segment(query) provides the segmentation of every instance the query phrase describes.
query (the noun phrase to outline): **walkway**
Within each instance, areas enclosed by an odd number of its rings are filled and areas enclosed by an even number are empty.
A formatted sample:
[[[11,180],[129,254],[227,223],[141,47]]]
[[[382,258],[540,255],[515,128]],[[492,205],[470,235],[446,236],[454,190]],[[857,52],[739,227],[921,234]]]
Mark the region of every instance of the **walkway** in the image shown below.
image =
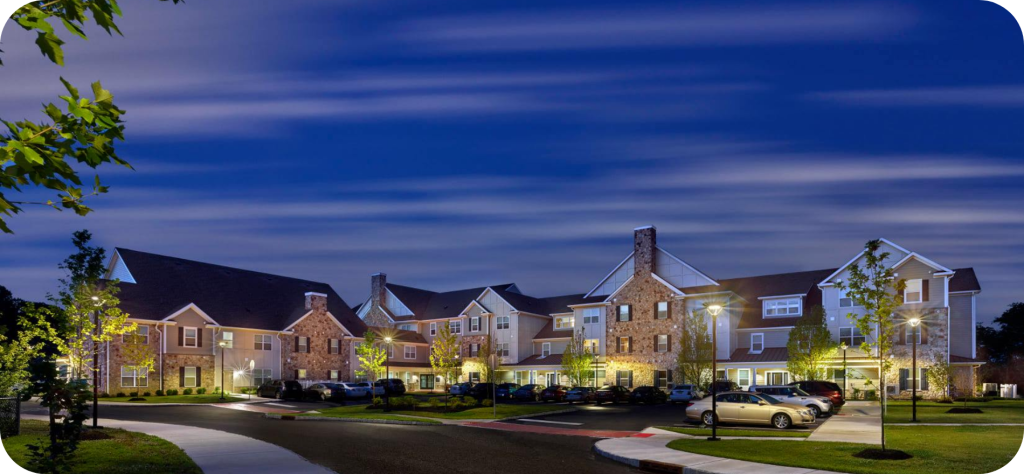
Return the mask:
[[[881,407],[877,402],[855,401],[848,401],[840,413],[832,416],[810,435],[807,441],[840,442],[846,442],[870,444],[880,444],[881,438]]]
[[[611,459],[636,467],[661,472],[678,472],[684,474],[747,474],[755,472],[759,474],[833,474],[827,471],[771,465],[690,453],[667,448],[667,444],[673,440],[689,437],[657,429],[652,428],[646,430],[640,435],[624,438],[599,440],[595,445],[595,450],[600,454]]]
[[[293,452],[275,445],[247,437],[216,430],[169,424],[101,419],[102,426],[144,433],[164,439],[180,447],[206,473],[229,474],[249,474],[265,472],[297,474],[335,474],[330,470],[310,462]],[[24,415],[25,419],[47,420],[46,416]]]

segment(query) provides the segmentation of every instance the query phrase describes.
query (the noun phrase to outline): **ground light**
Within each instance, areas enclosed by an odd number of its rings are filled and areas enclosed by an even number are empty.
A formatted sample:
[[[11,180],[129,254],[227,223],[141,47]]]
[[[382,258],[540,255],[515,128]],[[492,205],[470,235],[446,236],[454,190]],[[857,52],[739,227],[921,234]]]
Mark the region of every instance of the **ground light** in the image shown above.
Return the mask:
[[[712,436],[707,439],[710,441],[717,441],[721,439],[717,437],[717,369],[717,318],[723,309],[721,305],[717,304],[713,304],[706,307],[708,312],[712,317],[712,344],[712,360],[713,364],[712,377]]]

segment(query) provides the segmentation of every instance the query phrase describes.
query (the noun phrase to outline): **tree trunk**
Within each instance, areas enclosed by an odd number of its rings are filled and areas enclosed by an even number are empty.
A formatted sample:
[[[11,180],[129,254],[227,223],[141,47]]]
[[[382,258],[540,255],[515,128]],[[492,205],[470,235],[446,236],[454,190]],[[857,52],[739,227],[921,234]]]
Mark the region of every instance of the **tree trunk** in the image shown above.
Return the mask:
[[[885,383],[884,364],[884,359],[881,355],[881,350],[879,350],[880,354],[879,365],[880,373],[881,419],[881,443],[882,451],[886,451],[885,438],[885,417],[887,402],[887,392]]]

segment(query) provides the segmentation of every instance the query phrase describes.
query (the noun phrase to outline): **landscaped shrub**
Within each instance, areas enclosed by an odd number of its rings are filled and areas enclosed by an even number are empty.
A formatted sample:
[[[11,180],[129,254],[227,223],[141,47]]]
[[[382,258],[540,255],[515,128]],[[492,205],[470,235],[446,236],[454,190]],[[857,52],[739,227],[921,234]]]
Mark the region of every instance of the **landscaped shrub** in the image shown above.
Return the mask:
[[[206,389],[205,387],[201,387],[196,389],[196,393],[200,395],[201,395],[205,394],[207,390]],[[219,393],[218,391],[217,393]],[[219,388],[218,389],[219,391]]]
[[[157,389],[159,390],[156,390],[155,394],[157,397],[161,397],[164,396],[164,392],[165,391]]]
[[[134,391],[133,392],[129,392],[129,396],[133,398],[137,398],[139,393],[140,392]]]
[[[106,392],[103,392],[99,394],[100,399],[101,398],[110,398],[110,394]]]
[[[433,409],[437,409],[441,404],[441,401],[439,397],[430,397],[428,401],[429,406]]]
[[[381,408],[384,406],[384,402],[382,398],[378,397],[374,397],[372,401],[372,405],[367,408],[373,407],[371,408]]]
[[[492,407],[493,405],[493,400],[491,399],[485,399],[482,401],[482,405],[485,407]]]
[[[183,395],[192,395],[193,393],[193,389],[191,388],[185,388],[183,392]]]
[[[143,397],[149,397],[151,396],[151,392],[147,392],[149,391],[143,393]]]
[[[123,392],[118,392],[115,396],[121,398],[126,397],[126,394]]]
[[[460,399],[456,398],[449,403],[449,409],[452,411],[459,411],[464,409],[465,405]]]
[[[476,398],[469,396],[464,396],[463,398],[463,402],[466,406],[471,407],[476,406],[480,403],[479,402]]]
[[[398,397],[392,401],[392,405],[401,409],[415,409],[418,405],[418,400],[411,396],[405,396],[403,397]]]

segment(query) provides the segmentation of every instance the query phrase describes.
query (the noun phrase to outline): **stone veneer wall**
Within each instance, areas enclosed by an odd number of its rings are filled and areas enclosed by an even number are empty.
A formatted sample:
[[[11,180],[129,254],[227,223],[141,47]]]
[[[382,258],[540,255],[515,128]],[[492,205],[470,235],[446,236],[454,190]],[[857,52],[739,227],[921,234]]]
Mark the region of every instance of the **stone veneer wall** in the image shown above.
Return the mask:
[[[364,323],[369,326],[382,327],[391,327],[392,325],[389,316],[380,309],[384,305],[386,290],[386,274],[382,273],[378,273],[371,276],[371,297],[369,303],[372,306],[364,318]]]
[[[109,368],[110,372],[110,388],[104,386],[105,380],[101,380],[101,387],[107,392],[154,391],[160,388],[160,366],[160,340],[161,334],[156,331],[156,326],[139,324],[139,326],[147,326],[149,332],[147,345],[152,352],[155,362],[153,371],[149,375],[148,387],[121,387],[121,367],[133,364],[126,360],[122,336],[114,336],[114,340],[110,344]],[[166,330],[165,326],[162,330]]]
[[[315,380],[329,380],[331,370],[338,370],[341,380],[350,380],[352,376],[352,368],[349,359],[352,341],[327,313],[325,298],[315,295],[309,299],[308,305],[313,312],[292,328],[294,334],[282,336],[283,380],[295,380],[297,369],[306,369],[306,379]],[[309,353],[296,353],[295,340],[296,336],[309,337]],[[339,339],[339,354],[329,354],[329,339]]]
[[[642,277],[638,275],[616,294],[607,318],[606,350],[607,358],[605,383],[615,383],[616,370],[633,370],[633,386],[654,385],[654,370],[667,370],[674,371],[676,366],[684,309],[683,302],[673,299],[674,293],[648,274]],[[668,352],[660,353],[656,352],[655,335],[670,335],[670,347]],[[618,322],[618,306],[623,304],[632,304],[632,320],[627,322]],[[632,337],[632,353],[617,353],[617,342],[619,337]],[[669,302],[670,314],[667,319],[660,320],[656,319],[656,302]]]
[[[180,381],[180,367],[199,367],[201,372],[197,387],[205,387],[211,393],[215,385],[215,378],[216,374],[214,357],[212,354],[208,355],[184,354],[164,354],[164,390],[175,389],[180,393],[182,389]],[[155,390],[160,387],[154,387]]]
[[[944,311],[930,315],[924,319],[928,331],[927,344],[917,344],[917,368],[926,368],[938,361],[948,361],[948,352],[947,347],[948,333],[946,316]],[[892,368],[886,372],[887,384],[899,385],[899,369],[913,369],[913,344],[893,344],[893,350],[894,362]],[[917,390],[918,396],[929,398],[937,398],[944,395],[944,388],[935,386],[929,381],[929,391]],[[904,390],[894,397],[910,399],[912,395],[912,390]],[[897,330],[895,337],[899,338],[901,332]],[[907,336],[912,330],[907,326]],[[908,378],[908,384],[912,382]]]

